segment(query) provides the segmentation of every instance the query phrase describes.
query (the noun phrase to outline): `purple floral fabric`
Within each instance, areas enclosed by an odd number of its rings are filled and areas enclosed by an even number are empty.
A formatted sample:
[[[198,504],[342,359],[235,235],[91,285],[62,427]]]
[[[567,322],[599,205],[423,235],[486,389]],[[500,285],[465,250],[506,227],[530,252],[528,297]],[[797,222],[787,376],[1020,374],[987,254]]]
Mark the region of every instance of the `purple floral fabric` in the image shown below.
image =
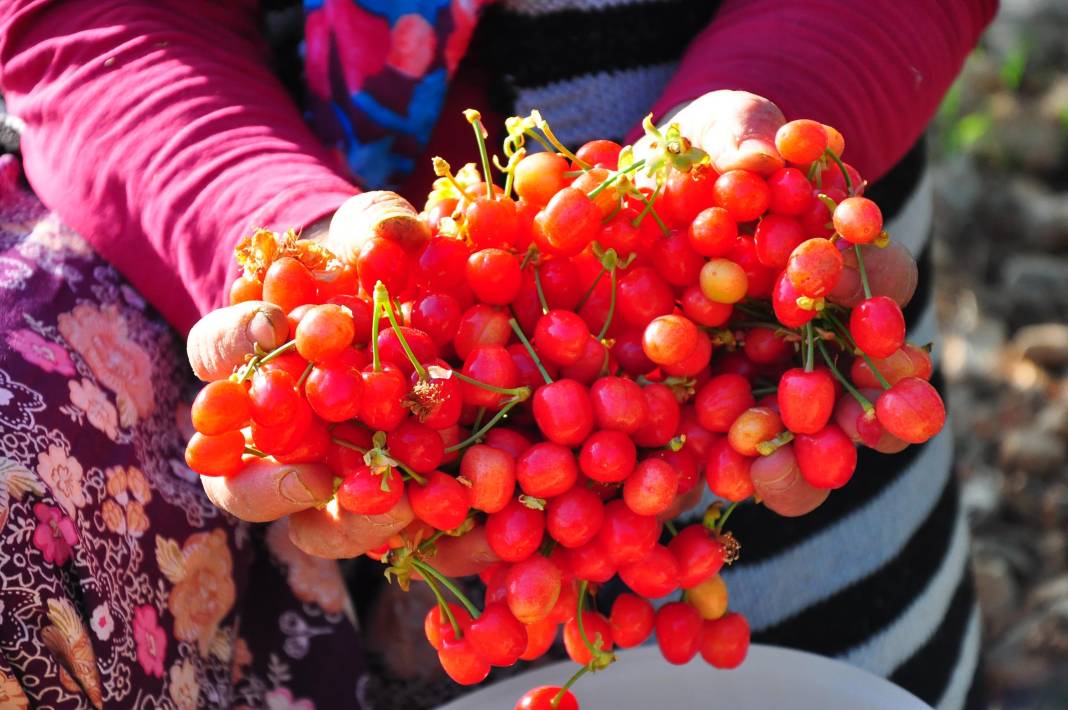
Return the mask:
[[[227,707],[277,710],[370,707],[359,698],[366,684],[353,611],[337,563],[305,556],[290,543],[284,521],[267,526],[249,526],[217,510],[206,498],[195,474],[185,466],[182,452],[189,428],[188,399],[196,389],[178,337],[123,279],[18,183],[18,166],[10,156],[0,157],[0,708],[170,708]]]

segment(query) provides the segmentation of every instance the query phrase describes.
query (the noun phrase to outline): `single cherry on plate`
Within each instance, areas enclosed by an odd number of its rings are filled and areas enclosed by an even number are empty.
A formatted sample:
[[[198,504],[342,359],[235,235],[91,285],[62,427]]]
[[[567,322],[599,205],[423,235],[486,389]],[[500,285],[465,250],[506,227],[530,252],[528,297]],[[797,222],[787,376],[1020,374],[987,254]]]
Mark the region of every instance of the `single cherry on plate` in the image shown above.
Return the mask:
[[[539,686],[528,691],[519,699],[514,710],[579,710],[580,706],[574,695],[568,690],[564,690],[559,686]],[[560,696],[560,701],[554,705],[554,700]]]

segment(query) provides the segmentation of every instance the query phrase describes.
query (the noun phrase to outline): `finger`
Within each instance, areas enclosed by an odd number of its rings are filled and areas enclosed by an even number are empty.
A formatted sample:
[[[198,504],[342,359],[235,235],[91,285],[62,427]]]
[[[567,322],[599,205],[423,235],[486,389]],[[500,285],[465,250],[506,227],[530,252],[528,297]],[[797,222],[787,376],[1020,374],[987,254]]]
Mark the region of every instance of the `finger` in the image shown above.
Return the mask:
[[[705,95],[690,104],[675,117],[684,133],[708,153],[714,166],[720,173],[737,169],[749,170],[767,176],[785,164],[775,145],[775,134],[785,121],[783,114],[773,102],[754,94],[738,91],[717,91]]]
[[[269,460],[255,459],[235,475],[227,477],[201,477],[203,486],[209,498],[214,504],[241,519],[251,522],[267,522],[328,502],[333,495],[333,473],[327,466],[316,464],[282,464]]]
[[[479,525],[463,535],[458,537],[443,536],[436,544],[437,553],[428,560],[434,568],[449,577],[458,577],[476,574],[484,568],[500,560],[490,547],[487,540],[484,526]]]
[[[195,375],[203,381],[212,381],[228,377],[235,367],[243,363],[246,357],[255,353],[257,346],[263,350],[270,351],[284,343],[288,337],[289,327],[285,313],[276,305],[260,301],[247,301],[210,312],[198,321],[190,331],[187,341],[187,354]]]
[[[418,212],[407,200],[390,191],[371,191],[356,195],[346,200],[332,217],[326,245],[343,260],[354,263],[365,241],[372,238],[385,238],[396,242],[409,251],[414,251],[430,238],[429,228],[418,216]]]
[[[382,546],[394,535],[410,523],[414,515],[406,497],[402,497],[390,512],[380,515],[369,516],[351,513],[340,508],[334,499],[322,509],[307,509],[291,516],[289,533],[291,541],[300,549],[311,555],[331,559],[338,559],[355,557]]]
[[[791,447],[783,446],[769,456],[761,457],[754,461],[749,471],[757,494],[765,506],[784,517],[796,517],[809,513],[825,501],[829,494],[828,490],[815,488],[802,477]]]
[[[918,282],[918,266],[905,245],[892,241],[884,248],[864,244],[860,247],[872,295],[883,295],[891,298],[903,308],[908,304],[915,292]],[[845,267],[837,283],[828,298],[832,302],[847,308],[855,308],[865,297],[854,249],[846,249],[843,253]]]

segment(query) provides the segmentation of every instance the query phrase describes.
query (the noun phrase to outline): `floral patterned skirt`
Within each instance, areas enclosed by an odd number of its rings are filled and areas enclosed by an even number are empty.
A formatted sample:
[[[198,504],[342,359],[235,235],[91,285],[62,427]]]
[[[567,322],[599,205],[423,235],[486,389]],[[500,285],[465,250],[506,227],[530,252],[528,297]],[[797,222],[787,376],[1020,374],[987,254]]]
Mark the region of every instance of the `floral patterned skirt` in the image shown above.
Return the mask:
[[[188,404],[196,387],[179,338],[121,277],[19,183],[19,167],[11,155],[0,157],[0,708],[174,708],[221,707],[295,709],[371,707],[364,697],[367,681],[352,607],[337,563],[306,556],[290,544],[284,522],[250,527],[211,506],[182,455],[189,421]]]

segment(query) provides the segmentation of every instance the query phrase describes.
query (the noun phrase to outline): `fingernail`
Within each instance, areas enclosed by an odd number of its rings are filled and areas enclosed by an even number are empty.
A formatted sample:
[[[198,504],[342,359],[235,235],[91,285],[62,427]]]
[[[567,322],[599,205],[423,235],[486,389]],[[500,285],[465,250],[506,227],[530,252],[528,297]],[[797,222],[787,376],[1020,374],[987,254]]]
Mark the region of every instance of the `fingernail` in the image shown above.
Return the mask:
[[[268,351],[273,349],[277,346],[275,326],[270,316],[265,311],[258,311],[249,322],[247,328],[247,333],[250,339],[261,348]]]
[[[312,505],[319,502],[311,488],[308,485],[301,477],[299,472],[295,469],[290,469],[282,473],[279,484],[279,492],[283,498],[295,504],[302,505]]]

